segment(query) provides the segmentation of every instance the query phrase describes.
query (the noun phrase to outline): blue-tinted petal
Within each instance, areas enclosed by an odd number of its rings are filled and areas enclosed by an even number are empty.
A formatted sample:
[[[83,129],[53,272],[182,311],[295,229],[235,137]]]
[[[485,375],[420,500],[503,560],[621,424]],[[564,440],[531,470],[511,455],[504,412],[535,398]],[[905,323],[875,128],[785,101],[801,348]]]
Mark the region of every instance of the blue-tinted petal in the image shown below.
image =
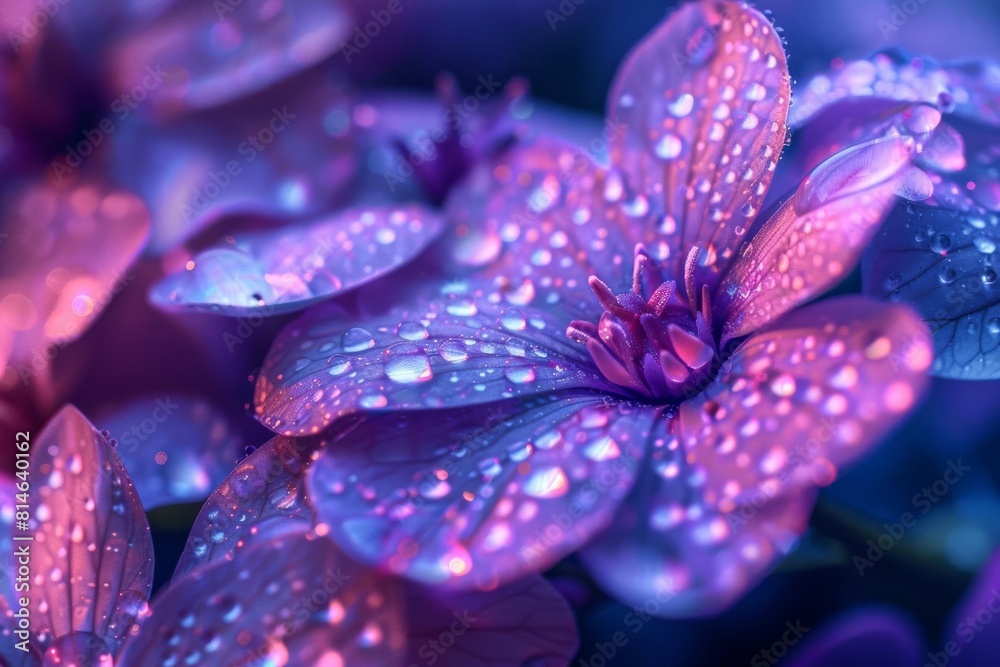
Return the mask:
[[[944,629],[944,637],[956,643],[961,651],[952,664],[958,667],[978,667],[991,664],[1000,652],[1000,637],[992,625],[1000,614],[1000,552],[995,552],[985,565],[962,601],[955,610]]]
[[[657,409],[604,402],[601,397],[554,395],[529,401],[496,403],[473,409],[393,414],[373,417],[323,453],[307,476],[319,519],[327,525],[334,540],[352,557],[419,581],[465,589],[488,589],[551,566],[605,526],[632,483]]]
[[[771,570],[796,544],[808,521],[812,505],[812,493],[795,493],[781,496],[759,494],[744,506],[727,512],[719,510],[711,489],[703,488],[699,472],[685,461],[685,451],[665,423],[655,429],[660,436],[652,444],[635,487],[619,509],[610,527],[591,541],[580,554],[595,580],[611,595],[626,605],[636,605],[655,615],[667,617],[713,614],[731,605]]]
[[[841,667],[847,663],[855,667],[881,667],[888,665],[903,667],[916,667],[921,664],[923,642],[920,631],[910,619],[896,611],[877,607],[864,607],[849,611],[820,628],[811,631],[788,658],[789,667]]]
[[[686,453],[686,461],[696,467],[698,479],[705,484],[705,498],[725,511],[749,502],[763,491],[772,496],[789,490],[828,484],[834,480],[839,468],[855,460],[880,441],[917,403],[927,386],[926,373],[932,357],[928,331],[911,308],[854,296],[823,301],[794,311],[763,332],[751,336],[732,353],[713,382],[702,394],[680,406],[677,432]]]
[[[378,578],[343,556],[329,540],[300,531],[249,547],[233,560],[216,562],[176,579],[153,600],[151,617],[126,644],[119,661],[124,665],[197,664],[237,667],[245,665],[401,665],[405,652],[403,591],[393,582]]]
[[[306,439],[293,439],[278,436],[259,448],[238,465],[225,481],[221,483],[204,504],[190,531],[188,541],[175,569],[175,577],[219,560],[232,560],[246,547],[291,531],[298,531],[312,524],[312,511],[306,500],[304,473],[322,442]]]
[[[712,285],[733,257],[762,204],[785,140],[785,122],[790,100],[789,76],[781,39],[767,18],[743,3],[714,1],[684,4],[638,45],[618,72],[609,97],[608,119],[624,128],[612,143],[612,164],[621,169],[629,186],[626,197],[646,198],[658,256],[671,260],[674,277],[681,277],[689,250],[698,246],[698,281]]]
[[[911,304],[929,324],[935,349],[934,374],[945,377],[972,379],[1000,378],[1000,284],[994,258],[1000,239],[996,215],[911,205],[896,209],[865,255],[863,270],[864,292],[870,295]]]
[[[45,649],[57,638],[73,632],[93,633],[114,652],[147,611],[147,600],[153,576],[153,549],[146,518],[128,473],[104,437],[71,405],[57,413],[31,444],[32,493],[31,500],[33,543],[31,568],[38,576],[30,591],[33,640]]]
[[[743,248],[722,282],[716,310],[722,321],[725,338],[738,338],[759,329],[796,306],[824,292],[850,272],[858,261],[864,248],[896,201],[895,193],[906,179],[916,148],[912,138],[895,136],[879,139],[847,149],[821,163]]]
[[[283,85],[240,102],[239,108],[225,107],[186,115],[170,122],[152,123],[132,113],[116,123],[112,168],[115,176],[147,201],[154,221],[148,250],[157,254],[165,253],[226,216],[261,216],[286,220],[317,216],[330,211],[354,173],[347,100],[340,87],[317,75],[298,85]]]
[[[439,667],[489,667],[496,665],[568,665],[575,654],[579,643],[572,611],[560,594],[543,577],[532,575],[492,591],[451,593],[411,584],[406,587],[407,598],[408,658],[410,664],[419,664],[431,661]],[[441,634],[450,632],[455,638],[453,646],[444,646]]]
[[[163,505],[203,501],[228,475],[242,456],[245,443],[231,422],[213,405],[197,397],[177,394],[136,399],[103,414],[97,421],[118,443],[116,451],[129,474],[146,511]]]
[[[599,388],[608,386],[581,345],[571,342],[565,333],[574,313],[556,304],[546,307],[530,305],[531,296],[500,281],[494,284],[471,279],[447,283],[439,294],[415,299],[411,307],[395,306],[385,315],[357,320],[333,316],[324,305],[313,309],[287,327],[278,337],[263,364],[255,391],[256,416],[270,429],[288,435],[306,435],[319,432],[339,417],[357,411],[383,411],[454,407],[542,393],[561,388]]]
[[[107,59],[112,66],[113,90],[124,91],[120,103],[122,112],[142,102],[167,112],[193,107],[214,106],[266,87],[321,60],[339,47],[341,39],[349,30],[350,17],[338,1],[308,0],[292,3],[273,3],[256,0],[244,2],[194,2],[183,0],[160,4],[160,11],[144,12],[141,21],[130,21],[113,39]]]
[[[223,242],[195,256],[184,269],[164,279],[152,289],[151,298],[158,306],[191,311],[204,311],[236,316],[253,314],[276,315],[294,311],[352,289],[393,270],[415,257],[439,234],[445,224],[435,212],[417,205],[388,208],[351,209],[308,222],[285,226],[275,230],[230,235]]]

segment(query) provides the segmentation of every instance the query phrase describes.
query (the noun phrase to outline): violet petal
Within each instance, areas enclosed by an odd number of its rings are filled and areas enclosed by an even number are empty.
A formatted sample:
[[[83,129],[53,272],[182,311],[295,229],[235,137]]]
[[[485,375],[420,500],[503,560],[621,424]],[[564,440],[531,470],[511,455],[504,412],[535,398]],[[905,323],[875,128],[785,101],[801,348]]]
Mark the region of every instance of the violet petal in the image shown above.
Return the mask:
[[[488,589],[551,566],[605,526],[632,483],[657,409],[604,402],[600,397],[574,396],[561,393],[530,401],[497,403],[476,409],[392,414],[371,418],[334,446],[327,448],[308,473],[309,488],[320,520],[329,527],[331,537],[354,558],[425,583],[464,589]]]

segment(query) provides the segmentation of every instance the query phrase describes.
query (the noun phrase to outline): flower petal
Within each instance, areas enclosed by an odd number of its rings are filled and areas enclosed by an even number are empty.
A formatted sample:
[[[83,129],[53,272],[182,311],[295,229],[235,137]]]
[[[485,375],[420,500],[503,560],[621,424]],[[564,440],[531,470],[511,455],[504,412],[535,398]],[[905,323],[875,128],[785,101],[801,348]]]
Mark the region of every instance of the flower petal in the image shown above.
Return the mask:
[[[447,215],[454,224],[445,238],[452,261],[461,266],[482,268],[487,276],[503,276],[531,285],[540,300],[555,294],[562,300],[591,301],[593,297],[586,280],[595,273],[614,286],[629,278],[636,234],[630,233],[618,202],[606,197],[607,176],[583,150],[550,136],[542,136],[529,143],[516,145],[492,162],[478,165],[450,196],[447,202]]]
[[[377,416],[363,423],[345,439],[326,449],[307,475],[319,519],[329,526],[331,536],[352,557],[419,581],[465,589],[490,589],[529,573],[544,570],[605,526],[633,481],[656,409],[604,402],[600,397],[559,394],[529,401],[507,401],[480,408]]]
[[[760,494],[831,483],[839,468],[865,453],[912,409],[927,385],[926,371],[932,361],[928,330],[909,308],[856,297],[844,297],[813,304],[786,316],[767,331],[748,338],[727,360],[712,385],[696,399],[681,405],[678,434],[688,460],[705,477],[706,499],[727,510]]]
[[[910,619],[891,609],[871,606],[854,609],[844,614],[808,636],[789,658],[790,667],[840,667],[847,664],[857,667],[881,667],[888,664],[915,667],[920,664],[923,644],[920,631]]]
[[[807,525],[814,495],[808,492],[753,499],[753,503],[728,512],[718,510],[711,488],[702,488],[698,469],[687,464],[677,438],[672,434],[654,441],[634,489],[620,507],[610,527],[592,540],[581,552],[581,557],[600,586],[623,604],[641,607],[648,613],[664,617],[702,615],[720,612],[748,591],[792,549]],[[667,428],[658,427],[655,431],[667,434]]]
[[[1000,638],[994,631],[977,632],[970,636],[970,632],[985,629],[981,618],[987,615],[994,620],[1000,605],[1000,552],[994,552],[982,569],[962,601],[953,612],[946,627],[947,637],[961,647],[961,653],[953,659],[955,667],[975,667],[989,664],[994,661],[1000,650]]]
[[[305,472],[321,442],[308,439],[292,439],[279,436],[272,439],[241,462],[225,481],[221,483],[204,504],[190,531],[188,541],[175,569],[175,577],[220,560],[232,561],[249,545],[309,527],[312,521],[312,510],[306,502]]]
[[[378,578],[341,555],[329,540],[301,531],[249,547],[231,562],[217,562],[176,579],[154,599],[152,616],[126,644],[119,661],[126,665],[183,664],[209,664],[227,667],[255,664],[324,665],[400,665],[405,654],[404,601],[401,589],[388,580]]]
[[[31,446],[31,469],[33,473],[31,507],[34,542],[31,566],[35,576],[30,592],[33,637],[43,649],[58,637],[77,631],[95,634],[114,652],[129,634],[134,623],[142,618],[152,582],[153,552],[148,523],[128,473],[104,437],[71,405],[57,412]]]
[[[300,85],[283,85],[240,102],[238,111],[230,106],[186,115],[170,122],[153,123],[136,114],[131,114],[116,125],[112,170],[117,179],[140,194],[149,205],[154,221],[149,250],[157,254],[165,253],[226,216],[257,216],[287,220],[319,215],[331,210],[355,172],[348,102],[340,87],[318,77]]]
[[[818,166],[743,249],[722,282],[717,310],[724,322],[724,337],[731,339],[746,335],[773,321],[796,306],[824,292],[851,271],[868,243],[896,201],[895,192],[905,174],[914,151],[913,139],[898,136],[880,139],[842,151]]]
[[[440,295],[418,298],[411,308],[393,307],[386,315],[358,320],[335,317],[323,306],[311,310],[280,333],[262,366],[255,392],[256,415],[270,429],[288,435],[306,435],[319,432],[339,417],[356,411],[405,410],[462,406],[542,393],[561,388],[605,388],[608,384],[593,365],[584,347],[569,340],[564,333],[575,316],[557,304],[542,308],[524,305],[524,292],[471,279],[447,284]]]
[[[407,587],[408,664],[418,665],[435,657],[434,663],[440,667],[491,667],[495,665],[568,665],[575,654],[579,643],[573,614],[563,597],[541,576],[532,575],[493,591],[449,593],[412,584]],[[449,631],[455,639],[454,645],[446,647],[440,637]]]
[[[286,226],[274,230],[231,235],[223,242],[197,255],[184,270],[167,277],[153,288],[151,298],[158,306],[189,311],[207,311],[234,316],[285,314],[350,290],[390,272],[418,255],[442,230],[444,223],[435,212],[418,205],[349,209],[318,220]]]
[[[90,181],[66,182],[62,184],[32,183],[12,196],[12,205],[4,210],[0,230],[6,234],[0,247],[0,295],[0,327],[12,331],[14,339],[9,364],[31,372],[47,362],[45,351],[49,345],[67,343],[77,338],[89,327],[127,280],[126,271],[143,246],[149,231],[149,215],[142,201],[132,194]]]
[[[334,51],[349,28],[349,17],[340,3],[315,0],[293,3],[270,3],[258,0],[238,3],[171,2],[157,15],[146,13],[145,20],[117,38],[109,56],[114,68],[115,90],[128,91],[127,102],[120,102],[122,110],[148,97],[151,103],[164,110],[214,106],[266,87],[319,61]]]
[[[993,257],[1000,243],[1000,233],[989,216],[946,209],[911,205],[896,210],[865,255],[863,270],[864,292],[869,295],[912,304],[928,324],[933,337],[935,356],[932,372],[937,376],[970,379],[1000,378],[1000,285]]]
[[[699,247],[699,283],[713,284],[728,265],[761,206],[785,139],[785,122],[790,100],[789,75],[780,37],[766,17],[741,2],[706,0],[681,6],[633,51],[617,74],[609,99],[609,119],[626,128],[612,143],[612,162],[623,171],[633,194],[647,197],[651,214],[657,221],[655,237],[661,258],[671,258],[675,277],[683,276],[683,265],[691,248]]]
[[[227,477],[243,454],[244,444],[234,425],[213,405],[197,397],[188,395],[135,399],[96,419],[118,442],[116,451],[129,474],[146,511],[165,505],[202,501]]]
[[[1000,105],[997,101],[998,64],[985,61],[964,63],[959,65],[942,65],[927,57],[907,57],[898,52],[878,53],[869,60],[852,61],[837,71],[817,76],[796,91],[796,103],[789,115],[790,124],[796,128],[812,121],[818,114],[837,108],[838,102],[866,98],[899,102],[917,102],[937,105],[947,112],[1000,125]]]

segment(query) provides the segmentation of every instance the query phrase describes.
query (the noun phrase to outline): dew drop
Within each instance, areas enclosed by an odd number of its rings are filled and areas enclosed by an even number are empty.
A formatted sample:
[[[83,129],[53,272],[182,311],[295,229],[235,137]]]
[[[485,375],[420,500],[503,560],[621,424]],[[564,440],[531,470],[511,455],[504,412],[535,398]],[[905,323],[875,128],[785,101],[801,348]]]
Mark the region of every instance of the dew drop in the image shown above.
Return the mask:
[[[939,272],[938,277],[939,281],[943,284],[951,284],[955,280],[957,275],[955,270],[952,267],[946,266]]]
[[[667,133],[657,142],[654,149],[656,154],[661,158],[666,160],[670,160],[679,156],[683,149],[683,145],[681,139],[672,133]]]
[[[394,356],[386,363],[385,370],[387,375],[391,380],[403,384],[413,384],[428,381],[433,377],[428,358],[422,353]]]
[[[694,97],[689,93],[684,93],[678,97],[675,101],[668,105],[668,110],[674,117],[681,118],[686,116],[693,110],[694,102]]]
[[[947,234],[942,233],[938,233],[931,238],[930,247],[933,252],[944,255],[950,250],[952,244],[951,239]]]
[[[342,346],[345,351],[350,352],[360,352],[374,347],[375,343],[373,336],[369,331],[361,327],[352,327],[343,334],[342,341]]]

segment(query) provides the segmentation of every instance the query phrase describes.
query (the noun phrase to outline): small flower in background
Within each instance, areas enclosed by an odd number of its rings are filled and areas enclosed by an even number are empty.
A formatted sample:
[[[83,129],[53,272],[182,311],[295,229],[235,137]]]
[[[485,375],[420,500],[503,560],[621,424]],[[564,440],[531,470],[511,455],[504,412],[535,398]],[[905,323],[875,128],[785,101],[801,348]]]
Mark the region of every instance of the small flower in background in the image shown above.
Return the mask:
[[[141,664],[404,665],[433,656],[440,665],[527,664],[531,660],[567,663],[578,643],[570,610],[560,596],[538,576],[497,591],[449,596],[373,574],[341,555],[327,538],[309,532],[311,511],[302,479],[316,444],[277,437],[249,457],[211,497],[197,520],[172,582],[147,603],[152,577],[153,547],[140,499],[113,446],[73,407],[61,409],[32,445],[31,467],[41,476],[31,503],[33,533],[28,632],[18,633],[19,597],[6,577],[0,598],[5,620],[0,631],[0,656],[10,665],[67,664]],[[3,515],[1,548],[9,558],[22,543],[10,541],[14,517]],[[3,498],[14,498],[14,483],[3,481]]]
[[[3,175],[0,212],[0,421],[13,432],[43,421],[74,391],[79,372],[65,370],[66,348],[84,334],[107,307],[129,289],[144,289],[140,254],[174,253],[162,261],[185,263],[188,253],[179,245],[229,216],[270,216],[273,222],[320,214],[337,199],[354,172],[348,124],[335,122],[348,103],[342,85],[325,80],[309,69],[336,48],[331,43],[348,28],[349,16],[335,3],[233,3],[221,11],[212,3],[175,2],[144,6],[116,3],[17,3],[3,21],[0,98],[0,171]]]
[[[910,196],[916,203],[897,206],[868,252],[864,264],[864,291],[872,296],[912,304],[930,325],[936,352],[932,373],[946,378],[993,379],[1000,377],[1000,308],[996,304],[998,217],[1000,202],[1000,66],[991,62],[940,64],[926,58],[889,53],[845,64],[839,71],[817,77],[804,86],[793,124],[802,127],[804,161],[809,164],[843,143],[881,134],[888,125],[899,123],[931,132],[916,163],[931,178]]]
[[[258,377],[254,409],[264,424],[285,435],[310,436],[359,411],[367,418],[322,451],[307,477],[319,517],[334,540],[354,558],[419,581],[459,588],[489,588],[546,568],[579,547],[593,577],[618,598],[636,605],[656,593],[664,615],[707,613],[729,605],[771,567],[803,531],[815,486],[830,483],[839,467],[860,456],[917,403],[930,359],[926,330],[908,309],[851,296],[792,310],[832,286],[850,271],[899,193],[907,194],[926,177],[909,166],[928,130],[907,127],[846,148],[816,167],[789,199],[768,216],[760,213],[784,140],[790,87],[781,41],[766,17],[738,2],[702,2],[684,5],[640,44],[622,67],[610,94],[609,121],[626,129],[612,139],[609,171],[561,142],[542,140],[479,167],[449,199],[447,207],[497,237],[495,257],[470,276],[423,287],[420,295],[379,315],[348,321],[323,306],[312,309],[280,334]]]

